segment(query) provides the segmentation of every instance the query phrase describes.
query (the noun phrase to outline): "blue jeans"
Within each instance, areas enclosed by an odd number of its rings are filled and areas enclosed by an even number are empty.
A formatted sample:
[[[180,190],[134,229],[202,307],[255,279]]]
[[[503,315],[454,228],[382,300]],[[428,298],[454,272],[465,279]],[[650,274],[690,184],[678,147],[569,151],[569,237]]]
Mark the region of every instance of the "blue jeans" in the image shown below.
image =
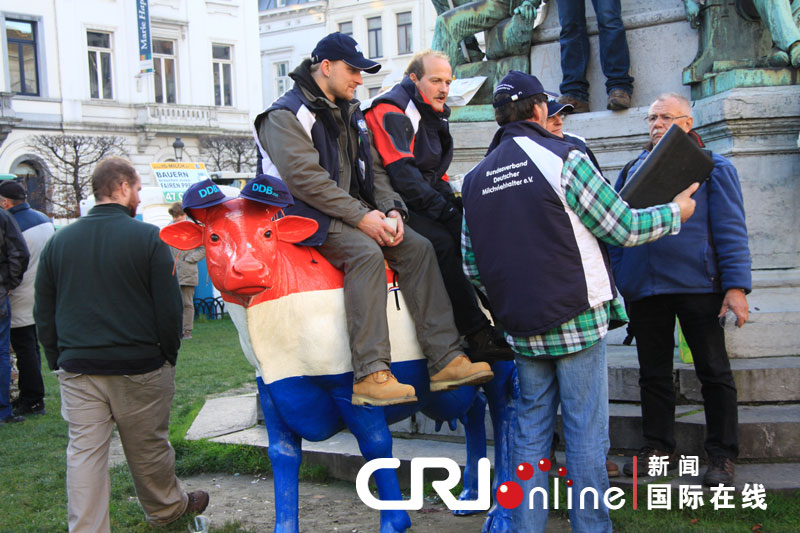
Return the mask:
[[[516,362],[520,385],[520,396],[517,401],[518,417],[513,447],[513,466],[526,461],[534,466],[534,476],[528,481],[513,479],[521,485],[524,496],[523,503],[512,511],[513,531],[539,533],[545,532],[548,510],[543,508],[541,495],[534,494],[533,510],[529,508],[529,497],[532,487],[544,487],[550,494],[553,482],[548,480],[548,473],[540,470],[537,465],[540,459],[549,457],[558,408],[560,403],[566,449],[566,477],[558,479],[560,495],[566,494],[565,479],[572,479],[572,508],[569,512],[573,532],[610,532],[612,528],[608,510],[603,503],[603,497],[609,485],[605,462],[609,447],[608,428],[608,387],[605,338],[590,347],[565,357],[544,360],[517,355]],[[585,486],[597,490],[599,503],[597,510],[593,509],[594,499],[587,493],[585,509],[579,509],[580,495]]]
[[[586,72],[590,51],[586,24],[584,0],[557,0],[559,18],[561,29],[559,39],[561,51],[561,66],[563,75],[560,92],[586,102],[589,100],[589,83],[586,78]],[[610,93],[612,89],[621,89],[632,94],[634,79],[629,75],[630,57],[625,31],[622,21],[620,0],[592,0],[598,24],[601,68],[606,78],[606,92]]]
[[[11,371],[9,347],[10,339],[10,307],[8,297],[0,298],[0,305],[5,311],[5,318],[0,318],[0,419],[4,419],[12,414],[10,402],[10,385]]]

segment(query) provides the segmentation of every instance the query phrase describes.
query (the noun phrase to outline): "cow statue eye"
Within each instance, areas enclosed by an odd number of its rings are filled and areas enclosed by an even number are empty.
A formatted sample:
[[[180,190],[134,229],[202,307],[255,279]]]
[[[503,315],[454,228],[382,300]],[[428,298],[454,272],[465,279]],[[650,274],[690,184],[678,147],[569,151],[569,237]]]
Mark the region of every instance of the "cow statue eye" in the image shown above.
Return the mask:
[[[264,234],[264,237],[268,239],[270,238],[272,233],[271,230],[266,230]]]
[[[219,235],[215,234],[211,234],[210,239],[213,242],[218,242],[220,239]]]

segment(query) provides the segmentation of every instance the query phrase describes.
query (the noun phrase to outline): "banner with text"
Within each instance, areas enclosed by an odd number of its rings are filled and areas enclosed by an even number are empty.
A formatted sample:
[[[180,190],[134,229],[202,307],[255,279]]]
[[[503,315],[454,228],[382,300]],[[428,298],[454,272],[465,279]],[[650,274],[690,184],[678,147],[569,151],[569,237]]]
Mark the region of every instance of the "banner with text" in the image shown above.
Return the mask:
[[[190,185],[199,181],[210,178],[204,163],[178,162],[166,162],[162,163],[151,163],[150,165],[157,181],[162,190],[165,203],[170,203],[182,201],[183,194]]]
[[[151,41],[150,24],[148,0],[136,0],[137,18],[136,16],[137,26],[137,32],[139,49],[140,69],[140,73],[153,72],[152,45]]]

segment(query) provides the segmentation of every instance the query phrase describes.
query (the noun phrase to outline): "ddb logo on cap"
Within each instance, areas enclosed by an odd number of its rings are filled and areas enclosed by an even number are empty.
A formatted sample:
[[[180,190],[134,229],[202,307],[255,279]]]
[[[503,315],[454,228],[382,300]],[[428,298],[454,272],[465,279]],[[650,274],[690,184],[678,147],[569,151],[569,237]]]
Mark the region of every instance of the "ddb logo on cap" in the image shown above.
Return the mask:
[[[279,178],[265,174],[261,174],[248,181],[240,192],[240,197],[266,204],[279,207],[285,207],[294,203],[293,199],[285,183]]]
[[[186,191],[183,196],[182,207],[188,213],[188,209],[197,209],[206,208],[223,203],[232,198],[227,196],[220,190],[218,186],[209,179],[192,184]]]

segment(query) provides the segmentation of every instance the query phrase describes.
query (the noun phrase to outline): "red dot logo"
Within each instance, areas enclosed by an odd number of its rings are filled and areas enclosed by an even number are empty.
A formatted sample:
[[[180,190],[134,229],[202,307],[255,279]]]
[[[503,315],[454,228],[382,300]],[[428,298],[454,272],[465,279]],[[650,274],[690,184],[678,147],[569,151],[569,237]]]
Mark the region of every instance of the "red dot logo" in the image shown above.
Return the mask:
[[[538,466],[541,471],[545,472],[549,471],[551,467],[551,463],[549,459],[545,458],[543,458],[538,462]]]
[[[527,462],[523,462],[518,465],[516,472],[518,478],[524,481],[530,480],[534,473],[533,466]]]
[[[523,491],[519,484],[512,481],[508,481],[499,486],[496,492],[496,500],[499,505],[507,509],[512,509],[517,507],[523,502]]]
[[[573,481],[572,479],[568,479],[567,481],[566,479],[566,485],[570,487],[573,485]]]
[[[567,471],[567,469],[566,468],[562,466],[561,468],[560,466],[557,472],[559,476],[563,477],[566,475]]]

